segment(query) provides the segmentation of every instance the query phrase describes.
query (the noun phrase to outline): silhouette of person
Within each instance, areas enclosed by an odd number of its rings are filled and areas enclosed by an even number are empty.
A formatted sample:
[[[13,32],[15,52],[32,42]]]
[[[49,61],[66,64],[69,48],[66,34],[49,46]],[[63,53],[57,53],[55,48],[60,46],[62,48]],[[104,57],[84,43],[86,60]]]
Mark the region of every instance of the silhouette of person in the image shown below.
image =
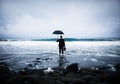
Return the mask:
[[[58,43],[59,41],[58,47],[59,45],[59,54],[64,54],[64,50],[66,49],[65,44],[65,42],[63,38],[62,37],[61,35],[59,40],[58,38],[57,41]]]

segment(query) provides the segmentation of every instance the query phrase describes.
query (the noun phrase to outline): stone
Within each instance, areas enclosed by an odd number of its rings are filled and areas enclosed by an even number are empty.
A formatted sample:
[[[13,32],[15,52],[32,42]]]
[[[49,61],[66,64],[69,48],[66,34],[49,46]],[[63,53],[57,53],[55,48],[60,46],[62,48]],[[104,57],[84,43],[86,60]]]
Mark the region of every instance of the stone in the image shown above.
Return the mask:
[[[63,76],[62,81],[66,83],[70,83],[77,84],[75,83],[80,84],[86,84],[88,83],[84,80],[79,78],[73,77],[64,77]]]
[[[78,72],[79,70],[78,63],[74,63],[72,64],[67,66],[66,68],[68,71],[69,72],[79,73]]]
[[[115,66],[116,70],[120,70],[120,64],[118,64]]]
[[[83,79],[87,81],[91,81],[93,78],[94,77],[90,75],[86,75],[82,77]]]

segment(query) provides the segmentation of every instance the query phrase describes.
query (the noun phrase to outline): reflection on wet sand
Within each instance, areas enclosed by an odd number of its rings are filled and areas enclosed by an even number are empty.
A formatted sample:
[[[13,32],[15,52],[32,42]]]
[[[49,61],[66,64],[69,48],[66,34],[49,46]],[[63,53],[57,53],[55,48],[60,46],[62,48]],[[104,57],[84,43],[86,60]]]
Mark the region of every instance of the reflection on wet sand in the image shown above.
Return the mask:
[[[60,68],[64,68],[67,62],[66,57],[63,55],[59,55],[58,63]]]

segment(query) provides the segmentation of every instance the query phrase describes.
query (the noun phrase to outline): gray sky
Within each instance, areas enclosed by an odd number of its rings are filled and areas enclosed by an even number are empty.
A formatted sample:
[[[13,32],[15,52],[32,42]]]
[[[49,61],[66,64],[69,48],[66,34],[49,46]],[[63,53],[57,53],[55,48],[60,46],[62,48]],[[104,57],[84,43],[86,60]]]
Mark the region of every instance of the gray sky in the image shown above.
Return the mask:
[[[54,37],[56,36],[51,34],[55,30],[61,30],[65,33],[64,37],[74,37],[81,38],[88,37],[86,38],[99,37],[120,37],[120,0],[0,0],[0,37],[48,37]]]

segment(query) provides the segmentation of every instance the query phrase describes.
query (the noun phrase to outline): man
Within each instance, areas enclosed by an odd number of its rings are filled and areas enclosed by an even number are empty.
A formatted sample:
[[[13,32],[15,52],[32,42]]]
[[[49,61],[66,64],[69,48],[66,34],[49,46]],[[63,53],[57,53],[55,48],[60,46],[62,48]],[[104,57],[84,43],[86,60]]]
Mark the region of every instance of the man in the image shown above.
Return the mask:
[[[59,48],[59,54],[63,53],[61,54],[63,54],[65,49],[65,42],[63,38],[62,37],[62,36],[59,37],[61,38],[56,41],[60,43],[58,44]]]

